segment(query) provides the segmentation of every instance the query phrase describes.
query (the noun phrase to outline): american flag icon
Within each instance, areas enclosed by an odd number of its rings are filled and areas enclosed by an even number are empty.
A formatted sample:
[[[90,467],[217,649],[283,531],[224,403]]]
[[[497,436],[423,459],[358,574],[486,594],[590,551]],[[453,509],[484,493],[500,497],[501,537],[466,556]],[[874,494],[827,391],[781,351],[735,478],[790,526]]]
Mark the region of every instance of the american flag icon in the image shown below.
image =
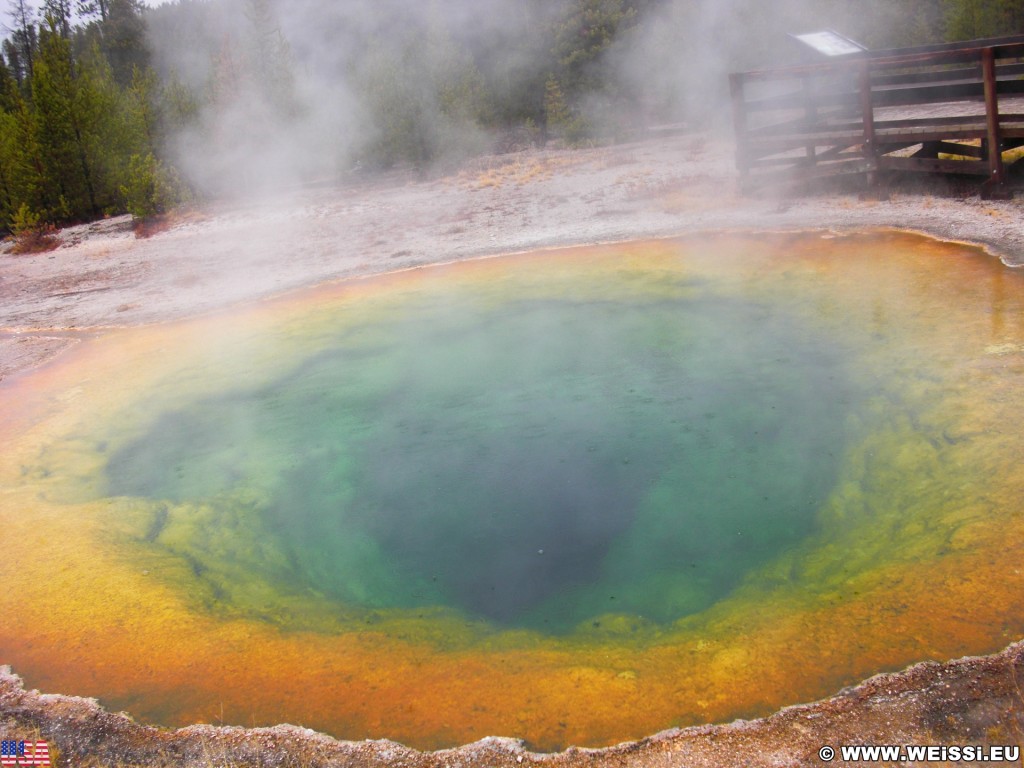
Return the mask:
[[[18,740],[3,740],[0,746],[0,766],[51,766],[48,743],[44,741]]]

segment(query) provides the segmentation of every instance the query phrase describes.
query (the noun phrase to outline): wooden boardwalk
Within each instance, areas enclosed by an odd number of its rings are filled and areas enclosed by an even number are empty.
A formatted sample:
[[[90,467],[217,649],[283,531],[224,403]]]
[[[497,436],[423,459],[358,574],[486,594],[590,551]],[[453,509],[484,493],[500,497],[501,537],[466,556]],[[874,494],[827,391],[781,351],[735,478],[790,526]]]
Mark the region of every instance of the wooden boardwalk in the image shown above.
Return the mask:
[[[1011,157],[1006,153],[1024,145],[1024,39],[1024,35],[962,43],[850,54],[824,63],[730,74],[736,137],[736,159],[743,189],[751,190],[766,185],[793,184],[839,174],[862,174],[873,184],[881,173],[900,171],[967,174],[980,177],[983,197],[1008,197]]]

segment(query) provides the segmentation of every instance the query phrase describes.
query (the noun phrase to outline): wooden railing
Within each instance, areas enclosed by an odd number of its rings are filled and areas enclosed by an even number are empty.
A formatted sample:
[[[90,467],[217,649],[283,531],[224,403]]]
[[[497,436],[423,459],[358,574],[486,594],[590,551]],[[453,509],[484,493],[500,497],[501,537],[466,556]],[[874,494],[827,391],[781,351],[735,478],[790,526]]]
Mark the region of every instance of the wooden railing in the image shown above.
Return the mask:
[[[730,74],[736,138],[736,163],[745,189],[767,184],[803,182],[824,176],[849,173],[863,174],[872,183],[885,171],[913,171],[972,174],[983,177],[982,194],[987,197],[1009,196],[1007,152],[1024,145],[1024,35],[954,44],[856,54],[817,64]]]

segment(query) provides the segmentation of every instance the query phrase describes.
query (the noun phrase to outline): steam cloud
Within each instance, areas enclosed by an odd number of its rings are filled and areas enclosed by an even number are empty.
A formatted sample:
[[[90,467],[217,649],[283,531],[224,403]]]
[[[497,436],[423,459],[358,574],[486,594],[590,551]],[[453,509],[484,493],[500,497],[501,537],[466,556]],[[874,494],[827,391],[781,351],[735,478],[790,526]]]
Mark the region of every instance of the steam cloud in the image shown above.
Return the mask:
[[[170,142],[175,162],[198,187],[219,196],[239,189],[247,192],[342,176],[361,164],[397,161],[420,167],[502,147],[503,135],[518,133],[514,144],[543,138],[543,127],[527,115],[544,114],[545,84],[557,59],[550,31],[584,7],[607,14],[632,13],[584,76],[591,77],[599,65],[600,86],[576,95],[572,110],[598,139],[631,135],[656,122],[701,126],[726,120],[727,71],[790,62],[800,54],[786,33],[831,26],[874,47],[913,42],[920,19],[906,16],[905,4],[878,0],[790,0],[766,3],[749,0],[581,0],[435,0],[423,4],[406,0],[216,0],[180,0],[148,12],[156,67],[198,95],[199,115],[185,122]],[[941,13],[941,0],[925,1],[914,3],[915,13]],[[586,34],[587,14],[577,13],[584,26],[567,34]]]

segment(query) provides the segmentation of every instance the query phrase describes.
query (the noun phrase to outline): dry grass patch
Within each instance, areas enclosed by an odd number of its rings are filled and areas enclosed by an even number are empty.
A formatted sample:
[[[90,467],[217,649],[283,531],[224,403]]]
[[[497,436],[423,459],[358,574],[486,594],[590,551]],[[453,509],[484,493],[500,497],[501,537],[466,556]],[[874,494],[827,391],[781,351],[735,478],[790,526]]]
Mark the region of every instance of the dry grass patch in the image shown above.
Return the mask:
[[[137,239],[145,239],[175,227],[187,224],[198,223],[208,219],[206,215],[192,208],[184,208],[133,220],[132,228]]]
[[[57,248],[60,242],[55,235],[56,230],[54,226],[42,220],[41,215],[31,210],[24,202],[13,216],[11,222],[11,228],[14,244],[10,251],[14,254],[31,254],[49,251]]]
[[[667,178],[656,178],[650,171],[618,179],[615,184],[626,187],[627,199],[638,202],[649,201],[660,211],[671,214],[678,214],[700,210],[707,210],[720,206],[728,196],[722,189],[710,187],[713,181],[708,175],[678,176]]]
[[[60,241],[56,236],[56,229],[48,224],[39,228],[27,231],[14,235],[13,240],[14,244],[10,250],[12,254],[21,255],[34,254],[52,251],[60,245]]]
[[[493,164],[494,158],[482,159],[475,167],[463,171],[449,181],[463,187],[475,190],[500,187],[511,184],[521,186],[534,182],[548,180],[558,172],[580,164],[585,161],[582,157],[561,156],[557,157],[518,157],[511,161]]]

